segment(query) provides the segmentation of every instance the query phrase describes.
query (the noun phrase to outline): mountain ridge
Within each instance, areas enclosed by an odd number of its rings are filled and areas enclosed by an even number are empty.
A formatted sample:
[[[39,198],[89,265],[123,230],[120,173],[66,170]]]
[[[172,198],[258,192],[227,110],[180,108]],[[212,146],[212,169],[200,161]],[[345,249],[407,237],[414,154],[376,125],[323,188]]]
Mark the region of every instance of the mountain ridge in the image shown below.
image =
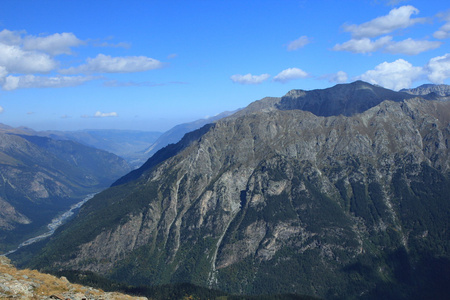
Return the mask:
[[[83,206],[76,218],[60,229],[31,265],[46,268],[64,268],[95,271],[117,281],[158,284],[184,280],[196,284],[223,289],[228,292],[255,294],[289,292],[334,299],[353,298],[363,294],[369,299],[406,299],[433,295],[438,298],[450,292],[444,282],[450,275],[445,266],[450,266],[449,242],[445,235],[449,225],[450,166],[448,140],[450,136],[450,102],[429,100],[409,95],[403,100],[405,93],[400,93],[394,101],[378,99],[378,104],[362,112],[346,115],[319,116],[311,112],[297,109],[297,104],[290,102],[287,109],[275,109],[280,100],[273,98],[252,105],[251,111],[245,109],[191,135],[190,139],[160,152],[161,160],[152,162],[138,174],[99,194]],[[254,111],[255,105],[263,108]]]
[[[110,153],[89,147],[70,141],[56,141],[48,138],[30,135],[20,129],[14,129],[8,126],[4,126],[0,136],[0,208],[0,251],[10,250],[14,245],[18,245],[33,233],[37,233],[60,212],[68,208],[89,193],[96,192],[110,184],[116,176],[122,175],[130,170],[126,162],[122,159]]]

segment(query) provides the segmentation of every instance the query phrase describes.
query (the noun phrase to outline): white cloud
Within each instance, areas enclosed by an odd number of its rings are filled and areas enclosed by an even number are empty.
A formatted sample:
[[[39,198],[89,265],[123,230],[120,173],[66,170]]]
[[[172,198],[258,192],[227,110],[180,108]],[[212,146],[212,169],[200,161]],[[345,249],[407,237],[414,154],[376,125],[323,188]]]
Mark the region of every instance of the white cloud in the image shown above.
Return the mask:
[[[408,5],[392,9],[388,15],[382,16],[360,25],[344,25],[344,30],[352,34],[352,39],[341,44],[336,44],[332,49],[336,51],[346,51],[354,53],[371,53],[377,51],[382,51],[393,54],[397,54],[416,55],[420,53],[440,47],[443,43],[438,41],[418,40],[414,40],[410,38],[398,42],[394,41],[392,36],[387,34],[399,29],[404,29],[415,24],[427,22],[427,18],[410,18],[414,14],[418,14],[419,10],[412,6]],[[375,40],[370,39],[382,35],[386,35]]]
[[[63,87],[79,85],[87,81],[92,80],[97,78],[90,76],[49,76],[45,77],[36,75],[43,74],[48,74],[57,70],[60,62],[56,60],[56,56],[62,54],[72,54],[72,48],[85,44],[87,43],[79,39],[72,33],[65,32],[39,36],[27,35],[26,31],[12,31],[5,29],[0,31],[0,87],[4,90],[12,90],[24,88]],[[119,57],[113,57],[99,53],[95,58],[88,58],[85,64],[76,67],[72,67],[58,71],[60,74],[69,75],[73,75],[83,73],[91,74],[96,73],[121,73],[140,72],[163,67],[163,63],[157,60],[143,56]],[[117,47],[129,47],[130,44],[122,43],[117,44],[105,44],[102,46]]]
[[[346,72],[342,71],[338,71],[337,73],[333,74],[331,74],[323,76],[323,78],[325,78],[329,80],[330,82],[337,83],[344,83],[348,81],[348,76]]]
[[[352,39],[342,44],[338,44],[333,47],[333,50],[338,51],[348,51],[354,53],[369,53],[374,52],[382,48],[388,44],[392,39],[391,35],[379,38],[378,40],[373,41],[368,38],[356,39]]]
[[[58,66],[57,62],[52,59],[49,55],[41,52],[33,51],[25,51],[17,46],[0,43],[0,67],[3,67],[9,73],[23,73],[27,74],[34,73],[47,73],[53,70]]]
[[[386,52],[394,54],[399,54],[416,55],[420,53],[440,47],[442,44],[442,42],[436,41],[418,40],[414,40],[410,38],[399,42],[389,43],[385,48]]]
[[[450,11],[449,11],[442,13],[438,14],[438,17],[447,22],[442,26],[440,27],[438,31],[436,31],[433,35],[433,37],[440,39],[445,39],[450,38]]]
[[[23,50],[36,50],[44,52],[52,55],[67,54],[71,54],[71,47],[76,47],[85,43],[79,39],[72,33],[55,33],[55,34],[44,37],[26,36],[23,41]]]
[[[338,51],[346,51],[354,53],[371,53],[377,51],[382,51],[393,54],[397,54],[416,55],[429,50],[435,49],[441,46],[443,43],[438,41],[416,40],[409,38],[405,40],[398,42],[392,41],[392,36],[385,36],[373,41],[368,38],[356,39],[352,39],[342,44],[338,44],[333,47],[333,50]]]
[[[434,37],[438,39],[445,39],[450,38],[450,22],[444,24],[440,29],[433,34],[433,38]]]
[[[450,78],[450,53],[449,55],[448,53],[443,56],[436,57],[431,59],[425,67],[426,72],[427,71],[428,75],[428,79],[432,82],[436,84],[441,84],[448,78]]]
[[[419,10],[413,6],[407,5],[392,9],[388,15],[382,16],[360,25],[344,25],[344,30],[351,33],[354,38],[369,38],[378,36],[392,32],[398,29],[403,29],[411,26],[418,23],[422,23],[426,22],[426,18],[417,18],[413,19],[410,17],[414,14],[418,14]]]
[[[0,32],[0,85],[5,90],[13,90],[21,88],[46,87],[51,87],[74,86],[92,79],[79,77],[63,77],[59,76],[53,77],[46,77],[31,75],[32,74],[45,74],[49,73],[57,68],[59,64],[52,56],[64,53],[70,54],[70,48],[84,43],[71,33],[59,33],[44,37],[38,37],[29,35],[25,36],[26,31],[12,31],[5,29]],[[12,74],[20,74],[18,77]]]
[[[98,54],[96,58],[89,58],[86,60],[86,64],[77,67],[73,67],[68,69],[61,70],[60,73],[65,74],[94,73],[126,73],[141,72],[160,68],[164,65],[159,61],[149,57],[141,56],[117,57],[113,57],[106,55],[102,54]]]
[[[8,45],[20,45],[22,40],[21,35],[22,34],[26,32],[22,31],[19,32],[17,31],[12,31],[5,29],[1,31],[0,32],[0,43]]]
[[[278,82],[285,83],[292,80],[301,78],[305,78],[309,76],[309,74],[302,70],[298,68],[289,68],[282,71],[277,75],[273,78],[273,80]]]
[[[26,88],[50,88],[69,87],[81,85],[85,82],[96,79],[94,77],[72,76],[74,77],[67,76],[63,76],[47,77],[31,75],[17,76],[10,76],[5,77],[2,83],[2,89],[9,91],[17,89]]]
[[[296,50],[301,48],[310,43],[311,42],[309,38],[305,36],[301,36],[301,37],[291,42],[287,45],[287,50],[290,51]]]
[[[3,113],[4,111],[4,109],[1,105],[0,107],[0,113]]]
[[[3,80],[4,77],[6,77],[8,73],[5,67],[4,66],[0,66],[0,81]]]
[[[412,82],[419,79],[424,73],[424,72],[422,67],[415,67],[410,63],[402,59],[399,59],[391,63],[384,62],[376,66],[374,70],[370,70],[359,76],[357,78],[368,82],[373,84],[377,84],[387,88],[395,90],[399,90],[403,88],[407,88],[411,87]]]
[[[269,78],[270,76],[269,74],[253,75],[249,73],[250,74],[242,75],[238,74],[230,76],[231,80],[235,83],[246,84],[259,84],[263,82]]]
[[[25,51],[36,51],[54,56],[54,55],[65,54],[71,54],[71,47],[77,47],[86,43],[79,39],[72,33],[57,33],[46,36],[41,36],[25,35],[26,31],[12,31],[5,29],[0,32],[0,44],[16,46]]]
[[[99,111],[97,111],[94,116],[94,117],[98,118],[109,117],[118,117],[118,114],[115,112],[103,113]]]

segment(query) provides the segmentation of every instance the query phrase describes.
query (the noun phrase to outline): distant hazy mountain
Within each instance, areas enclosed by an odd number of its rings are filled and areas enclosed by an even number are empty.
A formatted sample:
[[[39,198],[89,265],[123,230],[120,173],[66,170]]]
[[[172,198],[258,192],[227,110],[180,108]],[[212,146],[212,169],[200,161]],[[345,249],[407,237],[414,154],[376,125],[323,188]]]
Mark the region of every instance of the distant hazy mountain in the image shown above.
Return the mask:
[[[119,177],[130,171],[130,167],[122,158],[110,153],[67,140],[64,141],[30,135],[28,130],[17,129],[1,124],[0,132],[0,253],[21,242],[30,235],[37,232],[58,213],[65,209],[85,195],[106,187]]]
[[[161,135],[161,132],[128,130],[80,130],[78,131],[44,131],[36,133],[37,135],[50,137],[54,139],[71,140],[76,141],[82,144],[104,150],[115,154],[123,158],[134,168],[140,167],[147,157],[144,160],[142,152],[155,142]]]
[[[159,150],[139,169],[127,175],[84,205],[79,214],[55,235],[29,266],[57,270],[66,269],[95,272],[113,279],[138,285],[188,282],[240,294],[289,293],[312,295],[327,299],[447,299],[450,292],[450,200],[450,101],[431,101],[415,95],[387,90],[364,82],[357,82],[314,91],[293,90],[280,98],[265,98],[230,116],[185,135],[181,141]]]
[[[400,91],[408,93],[415,95],[426,96],[437,98],[441,97],[445,98],[450,97],[450,85],[440,84],[441,85],[431,84],[425,84],[416,88],[408,89],[404,89]],[[437,99],[435,100],[439,100],[441,99]]]
[[[177,125],[171,129],[162,134],[153,144],[144,151],[144,157],[145,159],[141,162],[143,163],[150,157],[154,154],[159,150],[168,145],[176,143],[187,133],[195,130],[207,124],[212,123],[218,120],[228,116],[234,113],[239,110],[229,112],[224,112],[217,115],[213,117],[198,120],[191,122],[181,124]]]

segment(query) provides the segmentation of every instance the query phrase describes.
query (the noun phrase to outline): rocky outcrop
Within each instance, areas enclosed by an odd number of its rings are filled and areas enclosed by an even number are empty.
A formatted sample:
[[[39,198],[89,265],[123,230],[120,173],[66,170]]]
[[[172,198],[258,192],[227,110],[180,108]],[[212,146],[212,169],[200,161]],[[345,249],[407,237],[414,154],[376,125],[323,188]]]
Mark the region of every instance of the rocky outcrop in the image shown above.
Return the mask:
[[[16,209],[11,205],[7,202],[1,198],[0,199],[0,230],[12,230],[16,224],[28,224],[31,222],[27,217],[20,213],[16,211]]]
[[[28,299],[45,300],[49,299],[96,300],[144,300],[148,298],[144,297],[136,297],[114,292],[106,292],[93,288],[70,283],[65,277],[56,277],[51,275],[40,273],[34,270],[19,270],[14,267],[6,257],[0,255],[0,299]]]

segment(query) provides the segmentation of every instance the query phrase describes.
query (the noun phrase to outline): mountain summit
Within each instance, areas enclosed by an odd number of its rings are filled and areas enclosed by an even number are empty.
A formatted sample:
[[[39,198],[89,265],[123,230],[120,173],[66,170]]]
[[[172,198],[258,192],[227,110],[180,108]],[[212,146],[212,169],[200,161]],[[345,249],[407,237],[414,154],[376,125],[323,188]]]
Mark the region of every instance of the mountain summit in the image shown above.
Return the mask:
[[[287,110],[298,109],[308,111],[318,116],[336,116],[338,115],[351,116],[357,113],[361,113],[377,105],[386,100],[396,101],[396,102],[415,97],[416,96],[401,92],[397,92],[377,86],[361,81],[357,81],[350,84],[339,84],[333,87],[326,89],[308,91],[298,90],[293,90],[286,94],[276,106],[279,110]]]
[[[99,194],[83,206],[78,216],[58,231],[30,265],[50,269],[70,269],[96,272],[112,279],[135,284],[156,284],[186,282],[222,289],[234,293],[264,294],[283,293],[299,293],[331,299],[355,298],[380,299],[444,298],[449,294],[450,260],[448,232],[450,227],[450,161],[449,157],[450,121],[450,101],[432,101],[413,95],[388,90],[362,82],[356,82],[323,90],[305,91],[295,90],[280,98],[265,98],[229,117],[189,134],[180,142],[160,150],[138,171],[124,178],[113,187]]]

